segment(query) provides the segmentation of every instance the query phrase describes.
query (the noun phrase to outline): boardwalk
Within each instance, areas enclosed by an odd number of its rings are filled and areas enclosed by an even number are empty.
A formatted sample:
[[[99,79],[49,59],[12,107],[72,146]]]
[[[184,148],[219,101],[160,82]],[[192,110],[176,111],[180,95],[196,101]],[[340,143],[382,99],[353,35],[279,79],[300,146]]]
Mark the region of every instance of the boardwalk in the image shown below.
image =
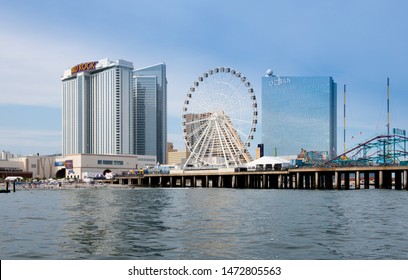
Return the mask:
[[[300,168],[284,170],[270,171],[223,172],[216,170],[182,171],[178,173],[166,174],[147,174],[136,176],[117,177],[118,183],[124,185],[159,187],[197,187],[242,188],[297,189],[358,189],[362,188],[366,189],[373,188],[396,189],[408,190],[408,166],[372,166],[368,167],[314,168]]]

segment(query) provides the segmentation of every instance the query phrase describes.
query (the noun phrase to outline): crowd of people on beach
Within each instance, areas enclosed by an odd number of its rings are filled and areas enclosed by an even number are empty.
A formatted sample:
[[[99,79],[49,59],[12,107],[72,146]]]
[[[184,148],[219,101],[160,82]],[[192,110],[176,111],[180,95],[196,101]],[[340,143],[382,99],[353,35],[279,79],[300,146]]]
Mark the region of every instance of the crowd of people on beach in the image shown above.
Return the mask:
[[[20,180],[16,180],[12,181],[8,180],[0,180],[0,189],[13,188],[13,185],[16,190],[41,189],[58,189],[79,188],[88,188],[90,187],[94,188],[114,186],[115,187],[122,187],[124,186],[114,185],[101,181],[96,181],[86,182],[82,180],[66,179],[53,179],[44,179],[40,180],[36,179]]]

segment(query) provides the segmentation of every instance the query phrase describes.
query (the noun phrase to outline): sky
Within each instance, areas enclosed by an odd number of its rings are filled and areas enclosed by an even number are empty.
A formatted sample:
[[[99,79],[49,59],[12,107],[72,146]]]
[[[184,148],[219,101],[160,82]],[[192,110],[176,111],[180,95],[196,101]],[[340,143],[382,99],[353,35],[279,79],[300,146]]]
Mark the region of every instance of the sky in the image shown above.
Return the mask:
[[[407,129],[408,117],[407,111],[408,101],[407,89],[404,85],[408,71],[408,2],[403,0],[378,0],[374,1],[346,0],[285,1],[267,0],[242,1],[238,0],[176,0],[170,1],[118,0],[114,1],[84,0],[57,1],[53,0],[0,0],[0,149],[23,155],[36,153],[45,154],[60,153],[62,143],[61,122],[61,77],[64,71],[79,63],[107,58],[111,60],[122,59],[133,62],[135,69],[164,62],[167,68],[168,90],[168,139],[179,150],[184,149],[181,125],[181,112],[186,94],[196,78],[209,69],[222,66],[240,70],[253,85],[259,104],[261,104],[261,79],[267,69],[273,69],[275,76],[332,76],[338,86],[338,151],[343,151],[343,84],[347,85],[347,122],[346,145],[350,147],[385,132],[387,128],[387,77],[390,77],[390,128]],[[259,120],[252,148],[262,141],[261,119]]]

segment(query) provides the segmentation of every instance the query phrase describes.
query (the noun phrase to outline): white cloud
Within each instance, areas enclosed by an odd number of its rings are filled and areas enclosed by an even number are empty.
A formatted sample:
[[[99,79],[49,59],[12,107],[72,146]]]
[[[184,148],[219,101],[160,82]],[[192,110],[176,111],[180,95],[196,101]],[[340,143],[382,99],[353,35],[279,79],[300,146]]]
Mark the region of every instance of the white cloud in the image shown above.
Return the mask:
[[[4,44],[0,44],[0,59],[2,66],[0,69],[0,103],[5,104],[15,104],[57,107],[61,107],[61,83],[60,79],[64,70],[69,68],[73,64],[81,62],[85,59],[94,59],[96,54],[100,53],[87,44],[80,45],[74,44],[67,39],[61,38],[56,38],[51,35],[39,33],[32,34],[30,30],[17,28],[13,29],[6,29],[0,30],[0,35]],[[102,54],[100,58],[104,57]]]

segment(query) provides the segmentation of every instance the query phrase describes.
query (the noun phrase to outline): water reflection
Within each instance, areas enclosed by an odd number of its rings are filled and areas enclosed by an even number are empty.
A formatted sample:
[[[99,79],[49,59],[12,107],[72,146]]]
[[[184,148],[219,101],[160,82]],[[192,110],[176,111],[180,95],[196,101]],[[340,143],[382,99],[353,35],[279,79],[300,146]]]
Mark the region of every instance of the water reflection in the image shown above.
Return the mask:
[[[66,206],[67,212],[71,215],[70,222],[66,224],[63,230],[69,237],[71,243],[63,245],[66,252],[74,252],[71,257],[80,256],[101,258],[106,257],[133,257],[142,256],[147,258],[151,256],[160,257],[162,252],[167,250],[156,237],[162,231],[167,230],[161,219],[161,213],[168,203],[168,197],[162,193],[155,195],[147,190],[140,190],[136,191],[130,190],[81,190],[71,197],[69,202]]]
[[[166,232],[166,239],[177,244],[176,249],[172,253],[179,258],[209,259],[216,258],[231,258],[231,254],[239,241],[239,237],[233,230],[238,229],[243,222],[237,212],[240,201],[236,201],[236,196],[232,195],[232,192],[218,192],[217,190],[199,189],[188,189],[186,190],[173,190],[173,195],[172,207],[167,209],[165,217],[166,224],[172,227],[173,232]]]
[[[408,242],[405,235],[408,230],[408,192],[372,190],[348,191],[268,190],[215,189],[91,189],[20,191],[4,199],[0,198],[2,213],[0,232],[0,257],[4,259],[24,258],[29,259],[230,259],[408,259]]]

